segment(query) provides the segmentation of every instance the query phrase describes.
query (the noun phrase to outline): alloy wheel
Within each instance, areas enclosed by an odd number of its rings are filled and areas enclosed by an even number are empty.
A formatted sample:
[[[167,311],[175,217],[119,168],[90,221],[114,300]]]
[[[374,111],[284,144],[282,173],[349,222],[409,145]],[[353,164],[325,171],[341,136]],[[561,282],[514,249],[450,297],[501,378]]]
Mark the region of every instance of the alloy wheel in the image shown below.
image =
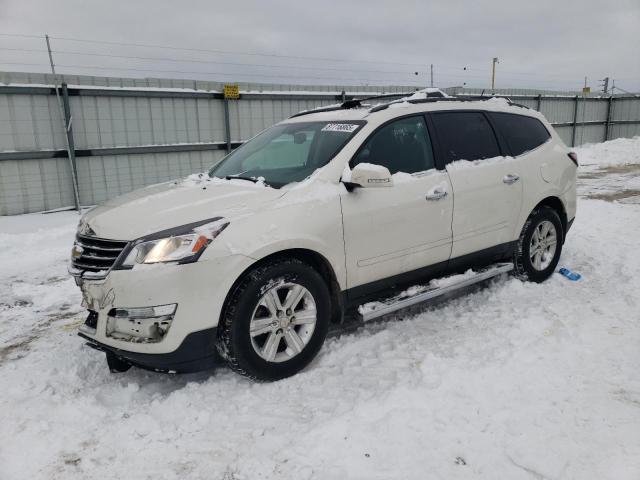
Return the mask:
[[[552,262],[556,252],[557,244],[557,234],[556,229],[552,222],[544,220],[535,227],[530,242],[529,252],[531,263],[534,269],[538,271],[542,271],[549,267]]]
[[[254,350],[260,357],[269,362],[284,362],[300,354],[311,339],[317,320],[317,313],[315,301],[311,294],[304,286],[291,282],[283,282],[267,289],[260,298],[251,318],[249,332]]]

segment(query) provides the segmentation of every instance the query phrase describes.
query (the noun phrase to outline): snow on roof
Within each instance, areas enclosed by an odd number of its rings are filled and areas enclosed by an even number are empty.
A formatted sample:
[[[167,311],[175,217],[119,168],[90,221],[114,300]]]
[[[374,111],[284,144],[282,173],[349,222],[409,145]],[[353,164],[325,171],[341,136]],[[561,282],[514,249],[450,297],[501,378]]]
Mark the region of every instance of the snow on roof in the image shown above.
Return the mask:
[[[430,88],[425,88],[417,91],[410,96],[406,97],[406,99],[414,100],[430,98],[434,98],[438,96],[437,94],[444,98],[449,98],[451,97],[439,88],[429,87]]]

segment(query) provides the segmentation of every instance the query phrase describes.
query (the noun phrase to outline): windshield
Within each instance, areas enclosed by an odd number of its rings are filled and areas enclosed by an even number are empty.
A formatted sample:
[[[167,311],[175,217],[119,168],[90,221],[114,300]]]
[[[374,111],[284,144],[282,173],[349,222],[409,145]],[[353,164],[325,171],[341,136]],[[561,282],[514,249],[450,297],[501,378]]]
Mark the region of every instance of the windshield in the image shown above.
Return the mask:
[[[278,188],[292,182],[302,181],[317,169],[327,164],[342,148],[355,133],[364,125],[365,121],[347,121],[343,123],[333,122],[314,122],[276,125],[264,131],[227,156],[209,171],[210,177],[227,178],[233,177],[251,179],[264,178],[264,182],[270,186]]]

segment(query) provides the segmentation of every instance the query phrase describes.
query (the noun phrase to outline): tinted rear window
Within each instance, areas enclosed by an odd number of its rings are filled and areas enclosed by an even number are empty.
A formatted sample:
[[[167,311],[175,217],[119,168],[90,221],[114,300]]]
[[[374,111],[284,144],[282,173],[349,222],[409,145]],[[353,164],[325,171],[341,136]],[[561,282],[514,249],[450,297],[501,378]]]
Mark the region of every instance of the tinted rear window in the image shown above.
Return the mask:
[[[460,160],[474,160],[492,158],[500,155],[499,147],[492,128],[485,116],[480,112],[444,112],[431,114],[435,126],[445,162]]]
[[[496,126],[504,138],[510,150],[511,155],[517,156],[534,149],[544,143],[550,138],[550,134],[542,123],[537,119],[530,117],[515,114],[490,112],[490,114]]]

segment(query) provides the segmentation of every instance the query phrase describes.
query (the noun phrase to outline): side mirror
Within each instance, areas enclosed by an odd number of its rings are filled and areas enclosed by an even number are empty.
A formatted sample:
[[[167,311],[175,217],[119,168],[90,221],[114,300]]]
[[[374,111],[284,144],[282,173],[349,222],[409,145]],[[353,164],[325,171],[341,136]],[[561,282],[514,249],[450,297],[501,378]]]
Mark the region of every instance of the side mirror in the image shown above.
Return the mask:
[[[360,163],[354,167],[349,178],[348,179],[343,177],[342,181],[349,190],[357,187],[368,188],[388,187],[393,186],[393,180],[389,170],[385,167],[367,163]]]
[[[306,142],[307,140],[307,136],[305,132],[297,132],[293,135],[294,143],[295,144],[302,144]]]

